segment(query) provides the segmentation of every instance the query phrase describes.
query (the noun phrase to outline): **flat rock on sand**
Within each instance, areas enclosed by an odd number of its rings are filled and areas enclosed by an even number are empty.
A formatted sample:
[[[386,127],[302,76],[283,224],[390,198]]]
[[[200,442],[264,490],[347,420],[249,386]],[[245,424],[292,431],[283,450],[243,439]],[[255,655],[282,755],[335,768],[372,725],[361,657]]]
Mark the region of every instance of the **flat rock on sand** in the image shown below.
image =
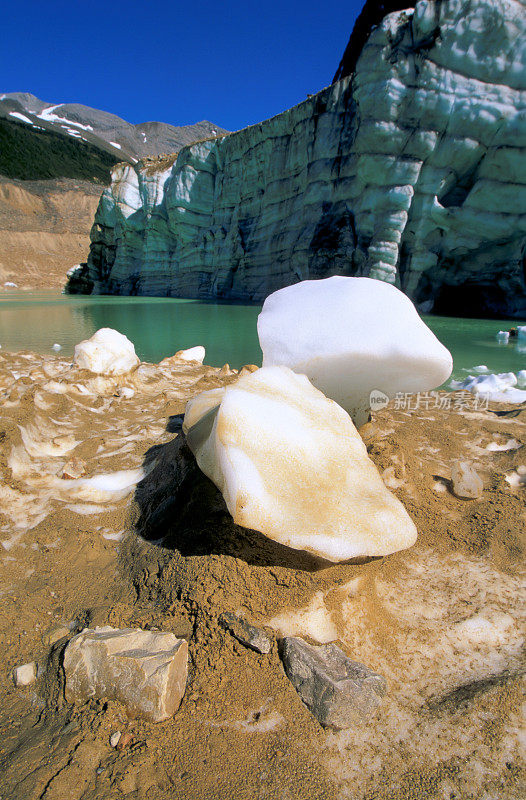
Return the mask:
[[[159,722],[172,716],[178,708],[185,690],[187,675],[188,646],[186,641],[175,637],[172,633],[134,629],[116,629],[107,626],[93,629],[86,629],[68,643],[64,658],[64,667],[66,675],[66,699],[71,702],[82,703],[91,698],[103,697],[120,701],[128,708],[130,712],[153,722]]]

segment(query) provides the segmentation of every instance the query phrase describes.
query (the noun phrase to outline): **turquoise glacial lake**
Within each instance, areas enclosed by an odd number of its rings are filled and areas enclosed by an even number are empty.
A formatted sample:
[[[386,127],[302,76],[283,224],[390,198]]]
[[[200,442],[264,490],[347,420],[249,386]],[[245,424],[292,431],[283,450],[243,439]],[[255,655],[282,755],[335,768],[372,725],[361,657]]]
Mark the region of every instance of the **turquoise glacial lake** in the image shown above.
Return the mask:
[[[7,291],[0,296],[0,343],[4,351],[32,350],[41,353],[53,353],[53,343],[59,343],[62,348],[61,355],[72,356],[75,344],[88,337],[101,327],[116,328],[132,341],[141,360],[155,362],[180,350],[199,344],[204,345],[207,352],[205,363],[218,367],[227,362],[236,369],[246,363],[261,364],[262,357],[257,337],[256,322],[261,306],[206,303],[200,301],[166,298],[98,296],[65,296],[53,291],[35,292]],[[476,365],[486,365],[491,372],[517,371],[526,368],[526,341],[519,346],[514,339],[507,346],[496,343],[496,333],[521,323],[522,321],[462,319],[427,315],[424,320],[454,356],[454,378],[466,377],[466,371]]]

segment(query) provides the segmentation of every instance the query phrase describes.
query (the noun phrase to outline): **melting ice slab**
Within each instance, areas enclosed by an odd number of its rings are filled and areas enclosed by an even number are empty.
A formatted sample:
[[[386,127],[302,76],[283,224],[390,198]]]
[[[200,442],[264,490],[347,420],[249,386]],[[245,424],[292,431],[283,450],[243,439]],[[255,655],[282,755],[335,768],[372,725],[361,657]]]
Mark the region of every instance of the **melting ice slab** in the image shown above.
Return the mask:
[[[111,328],[101,328],[89,339],[83,341],[75,346],[74,363],[79,367],[98,374],[109,375],[119,375],[128,373],[140,363],[133,344],[126,336]]]
[[[259,531],[271,539],[292,548],[306,551],[333,563],[363,556],[382,556],[410,546],[416,541],[416,528],[401,503],[385,486],[348,414],[311,385],[308,379],[284,367],[264,367],[220,391],[204,392],[187,405],[184,428],[187,432],[188,443],[201,469],[220,489],[235,523]]]
[[[308,376],[315,386],[346,409],[359,427],[368,417],[371,391],[379,390],[392,399],[397,392],[415,392],[431,390],[445,381],[452,372],[452,357],[419,316],[411,300],[393,285],[378,280],[335,276],[327,279],[301,282],[275,292],[266,299],[258,321],[258,333],[263,355],[263,366],[283,365]]]

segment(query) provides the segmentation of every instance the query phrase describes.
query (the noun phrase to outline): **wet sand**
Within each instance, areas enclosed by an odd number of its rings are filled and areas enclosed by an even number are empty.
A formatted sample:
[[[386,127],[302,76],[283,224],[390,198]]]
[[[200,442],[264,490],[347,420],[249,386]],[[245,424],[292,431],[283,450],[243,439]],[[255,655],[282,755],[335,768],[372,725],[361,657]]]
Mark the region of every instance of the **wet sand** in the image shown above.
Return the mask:
[[[214,486],[196,474],[182,488],[176,484],[181,418],[188,397],[236,379],[237,373],[167,360],[159,365],[143,364],[128,378],[96,378],[58,357],[0,353],[0,785],[1,800],[131,798],[226,799],[281,798],[285,800],[451,798],[520,800],[525,790],[520,714],[524,696],[523,634],[526,431],[526,408],[490,404],[489,410],[476,410],[454,393],[451,408],[383,409],[361,433],[387,485],[401,500],[419,528],[418,543],[410,550],[360,565],[339,565],[320,569],[299,554],[278,549],[257,534],[234,527]],[[184,701],[173,719],[156,725],[128,718],[124,706],[97,700],[76,708],[64,702],[61,660],[67,640],[86,625],[105,625],[166,629],[189,639],[191,655],[189,679]],[[303,704],[283,672],[276,640],[269,656],[246,649],[218,624],[218,616],[231,610],[278,636],[298,634],[313,642],[337,641],[348,654],[387,677],[388,694],[372,718],[342,733],[323,730]],[[471,461],[484,482],[484,492],[478,500],[460,500],[450,492],[451,463],[459,457]],[[35,686],[14,688],[12,668],[34,659],[40,667]],[[108,739],[121,730],[125,747],[113,749]]]

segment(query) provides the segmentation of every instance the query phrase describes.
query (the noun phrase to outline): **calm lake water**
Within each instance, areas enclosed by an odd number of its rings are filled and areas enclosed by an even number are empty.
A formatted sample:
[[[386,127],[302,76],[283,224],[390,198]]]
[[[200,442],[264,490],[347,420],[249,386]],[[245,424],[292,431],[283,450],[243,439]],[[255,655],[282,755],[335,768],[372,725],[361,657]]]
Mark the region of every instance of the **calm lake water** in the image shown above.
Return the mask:
[[[28,293],[11,291],[0,296],[0,343],[4,350],[14,351],[25,349],[51,354],[54,342],[62,346],[61,355],[72,356],[75,345],[102,327],[112,327],[124,334],[132,341],[141,360],[156,362],[178,350],[202,344],[207,352],[205,363],[218,367],[227,362],[236,369],[246,363],[261,364],[262,357],[257,337],[256,322],[261,306],[205,303],[200,301],[163,298],[96,296],[66,296],[53,292]],[[444,317],[424,316],[426,322],[454,356],[454,378],[466,377],[465,369],[484,364],[493,372],[517,371],[526,367],[526,342],[520,348],[513,342],[507,345],[498,344],[495,337],[497,331],[517,325],[517,321],[460,319]]]

